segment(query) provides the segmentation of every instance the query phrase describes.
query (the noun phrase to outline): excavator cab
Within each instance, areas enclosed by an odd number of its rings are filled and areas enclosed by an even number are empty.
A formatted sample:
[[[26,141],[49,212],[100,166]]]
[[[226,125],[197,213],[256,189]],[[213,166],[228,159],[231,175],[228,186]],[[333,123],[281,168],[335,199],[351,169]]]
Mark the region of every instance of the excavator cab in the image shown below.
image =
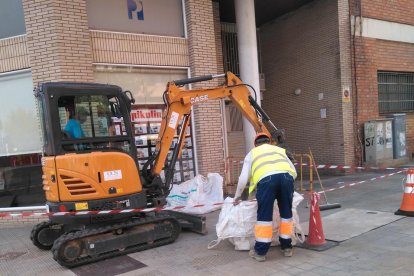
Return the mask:
[[[129,113],[132,100],[118,86],[99,84],[60,83],[46,83],[40,87],[36,94],[41,112],[44,142],[43,173],[43,184],[49,209],[53,212],[64,211],[105,210],[109,209],[142,208],[147,206],[146,196],[143,190],[137,166],[137,155],[132,132]]]
[[[96,150],[118,150],[127,154],[135,159],[136,154],[136,150],[133,146],[133,138],[131,128],[125,126],[130,124],[129,114],[132,99],[127,96],[119,87],[114,85],[69,83],[45,83],[40,86],[36,93],[40,109],[40,116],[42,120],[44,143],[44,155],[51,156],[63,155],[69,153],[77,153],[90,152]],[[78,146],[83,143],[82,147]]]

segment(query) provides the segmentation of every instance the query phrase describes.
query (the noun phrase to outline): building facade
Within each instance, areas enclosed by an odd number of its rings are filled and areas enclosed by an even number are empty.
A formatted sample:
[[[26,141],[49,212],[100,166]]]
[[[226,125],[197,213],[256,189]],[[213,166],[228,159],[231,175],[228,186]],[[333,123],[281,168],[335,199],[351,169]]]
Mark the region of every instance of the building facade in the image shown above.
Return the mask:
[[[170,1],[160,0],[126,1],[110,0],[100,1],[92,0],[70,1],[3,1],[1,9],[5,15],[10,13],[18,15],[11,23],[17,22],[21,28],[2,29],[0,44],[0,86],[2,101],[2,109],[1,178],[0,192],[9,199],[4,205],[23,205],[42,202],[42,191],[38,188],[39,196],[24,200],[21,194],[27,194],[28,182],[36,182],[39,188],[41,183],[40,161],[41,141],[37,111],[32,91],[39,83],[60,81],[71,82],[95,82],[116,84],[132,92],[136,101],[131,117],[139,130],[136,140],[140,158],[145,161],[152,149],[149,137],[157,132],[161,118],[147,118],[150,114],[159,114],[163,107],[162,94],[168,81],[178,79],[222,72],[219,11],[218,3],[208,0]],[[191,131],[186,142],[188,153],[179,162],[174,181],[179,183],[194,177],[196,172],[205,175],[209,172],[224,173],[224,159],[222,101],[210,101],[194,108]],[[30,179],[17,179],[16,168],[25,170]],[[216,86],[218,81],[203,82],[202,87]],[[139,115],[144,113],[148,115],[144,121]]]
[[[318,164],[375,165],[401,163],[412,157],[414,150],[414,131],[412,127],[414,120],[414,70],[413,66],[414,50],[414,32],[413,11],[414,1],[368,1],[362,0],[340,1],[316,0],[260,26],[261,52],[263,63],[263,72],[266,77],[266,90],[263,94],[263,107],[280,127],[285,128],[290,147],[300,153],[312,151]],[[397,113],[406,115],[405,134],[393,139],[406,149],[396,157],[392,155],[392,121],[384,125],[380,124],[375,133],[367,134],[365,123],[375,120],[385,119]],[[368,150],[374,144],[377,159],[371,160]],[[391,156],[380,156],[381,151],[391,151]]]
[[[385,118],[394,113],[406,113],[406,155],[412,159],[414,150],[414,70],[414,9],[413,11],[414,1],[376,1],[351,1],[350,5],[352,14],[355,19],[355,27],[351,34],[352,47],[354,52],[353,69],[353,81],[356,115],[356,120],[358,124],[358,137],[367,139],[362,131],[361,125],[365,122],[374,119]],[[364,146],[363,142],[358,143],[357,150]],[[360,160],[365,160],[362,156],[357,154]]]

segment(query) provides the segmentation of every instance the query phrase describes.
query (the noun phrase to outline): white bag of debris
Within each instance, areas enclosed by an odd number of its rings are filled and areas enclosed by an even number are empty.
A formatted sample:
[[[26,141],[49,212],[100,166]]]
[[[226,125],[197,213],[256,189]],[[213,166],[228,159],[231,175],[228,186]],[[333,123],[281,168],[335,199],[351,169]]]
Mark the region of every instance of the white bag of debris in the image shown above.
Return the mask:
[[[211,249],[218,245],[222,240],[229,239],[238,238],[237,243],[243,244],[242,247],[247,244],[250,249],[250,242],[246,241],[250,237],[254,237],[254,228],[256,220],[257,206],[257,201],[243,201],[236,205],[233,205],[234,199],[228,196],[224,201],[224,202],[218,221],[216,225],[217,239],[209,243],[208,249]]]
[[[217,173],[210,173],[205,177],[199,174],[194,178],[183,183],[174,185],[166,199],[167,201],[168,207],[183,207],[175,210],[182,212],[192,214],[205,214],[220,209],[223,201],[223,179],[221,175]]]
[[[216,227],[217,237],[219,237],[208,244],[208,249],[211,249],[218,245],[222,240],[227,239],[235,246],[235,250],[249,250],[253,247],[255,242],[254,233],[254,229],[257,218],[257,201],[243,201],[237,205],[233,205],[233,198],[229,197],[225,199]],[[296,208],[304,198],[299,193],[295,192],[292,204],[292,208],[294,227],[294,234],[292,238],[292,244],[295,245],[297,241],[304,242],[304,234],[300,225],[299,218]],[[280,217],[277,203],[275,200],[273,218],[273,232],[272,245],[274,246],[279,244],[278,238]]]

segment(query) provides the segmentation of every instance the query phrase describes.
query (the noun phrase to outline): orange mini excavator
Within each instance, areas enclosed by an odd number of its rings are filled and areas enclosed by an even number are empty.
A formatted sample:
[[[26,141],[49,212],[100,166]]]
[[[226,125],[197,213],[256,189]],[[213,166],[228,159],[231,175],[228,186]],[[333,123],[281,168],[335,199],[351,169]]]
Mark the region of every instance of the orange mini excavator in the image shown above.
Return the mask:
[[[31,232],[31,239],[34,245],[45,250],[51,249],[55,260],[63,266],[72,267],[120,255],[151,248],[173,242],[178,236],[182,227],[188,227],[195,232],[205,233],[205,217],[185,214],[171,211],[105,214],[91,214],[91,211],[133,209],[160,207],[164,205],[168,194],[172,186],[175,164],[181,153],[190,119],[192,106],[209,100],[229,98],[253,126],[256,132],[269,132],[265,124],[273,128],[272,134],[275,140],[280,138],[280,133],[251,95],[247,85],[230,72],[222,75],[211,75],[168,82],[164,95],[165,109],[155,152],[139,172],[137,153],[130,117],[131,106],[134,102],[131,92],[122,92],[120,87],[112,85],[89,83],[45,83],[38,86],[35,91],[40,113],[43,136],[43,188],[46,194],[48,211],[55,213],[49,220],[36,225]],[[187,90],[182,86],[192,83],[209,80],[223,76],[226,80],[225,84],[216,88]],[[167,158],[174,136],[178,139],[171,157]],[[57,215],[67,211],[74,214]],[[161,177],[163,170],[165,177]]]

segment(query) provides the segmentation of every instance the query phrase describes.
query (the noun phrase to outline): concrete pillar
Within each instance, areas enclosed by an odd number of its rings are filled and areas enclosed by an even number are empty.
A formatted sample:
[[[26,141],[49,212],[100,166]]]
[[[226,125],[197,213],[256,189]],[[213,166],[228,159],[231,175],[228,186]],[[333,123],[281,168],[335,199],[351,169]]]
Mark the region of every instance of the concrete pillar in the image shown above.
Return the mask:
[[[260,86],[258,62],[258,56],[256,32],[255,15],[254,0],[235,0],[235,7],[237,31],[238,46],[240,75],[243,82],[252,85],[256,91],[257,101],[260,105],[261,101],[260,96]],[[246,148],[246,152],[250,151],[254,145],[255,130],[247,120],[248,119],[243,119],[243,124]]]

